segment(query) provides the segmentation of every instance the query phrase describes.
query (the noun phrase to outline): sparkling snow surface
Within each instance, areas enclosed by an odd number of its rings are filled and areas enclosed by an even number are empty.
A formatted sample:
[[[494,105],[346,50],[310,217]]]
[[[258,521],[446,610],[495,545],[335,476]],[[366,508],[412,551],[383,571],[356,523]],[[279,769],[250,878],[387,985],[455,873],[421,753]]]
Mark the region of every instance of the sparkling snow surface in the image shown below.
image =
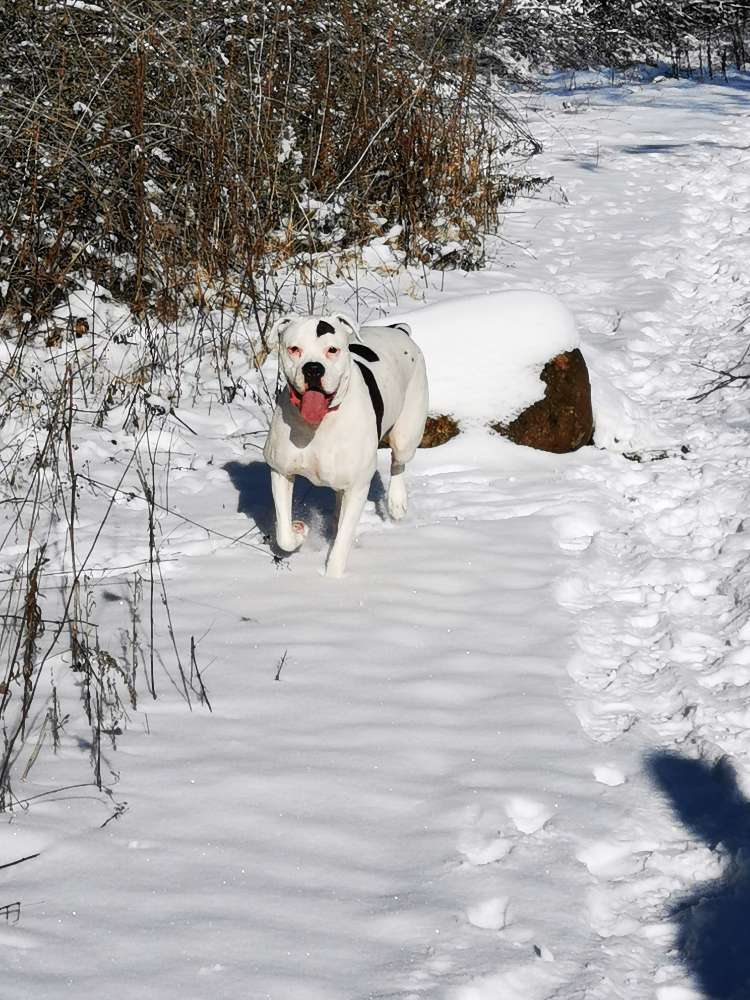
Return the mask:
[[[399,525],[382,519],[382,492],[376,482],[344,580],[320,577],[332,509],[329,493],[300,484],[298,506],[313,528],[304,550],[278,567],[261,551],[213,537],[186,522],[163,520],[161,550],[175,637],[186,661],[192,634],[212,706],[188,710],[177,688],[170,638],[160,634],[156,702],[144,693],[105,769],[113,800],[84,787],[32,798],[80,779],[87,749],[70,738],[56,758],[46,748],[15,794],[31,800],[0,823],[0,864],[40,851],[39,858],[2,871],[0,904],[21,901],[21,921],[0,926],[0,993],[21,1000],[215,1000],[676,1000],[750,997],[746,931],[750,891],[741,858],[747,856],[750,695],[750,529],[750,414],[742,385],[692,402],[710,376],[703,368],[735,364],[746,347],[750,292],[750,94],[745,87],[664,83],[548,93],[529,98],[530,126],[546,143],[533,171],[557,178],[542,194],[512,207],[490,270],[440,277],[422,316],[403,288],[389,312],[407,317],[430,354],[432,308],[466,309],[466,298],[521,287],[556,293],[573,310],[593,381],[599,446],[558,457],[511,446],[476,423],[446,447],[420,453],[410,469],[410,513]],[[248,400],[245,410],[185,411],[196,436],[183,436],[170,481],[170,505],[230,537],[271,524],[269,483],[258,449],[242,449],[236,419],[257,430],[261,419]],[[474,401],[492,346],[464,329],[433,360],[435,393]],[[143,558],[143,506],[119,504],[99,562],[104,570]],[[126,591],[103,571],[96,616],[118,622]],[[91,441],[90,475],[113,479],[105,448]],[[102,828],[120,802],[128,809]]]

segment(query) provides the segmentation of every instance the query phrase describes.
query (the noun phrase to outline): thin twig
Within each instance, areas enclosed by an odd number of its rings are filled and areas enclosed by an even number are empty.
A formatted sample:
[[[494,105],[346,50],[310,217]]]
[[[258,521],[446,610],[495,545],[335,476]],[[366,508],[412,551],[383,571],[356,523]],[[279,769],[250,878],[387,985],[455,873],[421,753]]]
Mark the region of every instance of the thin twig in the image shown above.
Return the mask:
[[[279,681],[282,669],[286,661],[288,650],[285,650],[277,666],[275,677],[275,681]]]
[[[12,862],[6,863],[0,865],[0,870],[10,868],[36,858],[40,856],[41,852],[38,852],[31,855],[23,857]]]

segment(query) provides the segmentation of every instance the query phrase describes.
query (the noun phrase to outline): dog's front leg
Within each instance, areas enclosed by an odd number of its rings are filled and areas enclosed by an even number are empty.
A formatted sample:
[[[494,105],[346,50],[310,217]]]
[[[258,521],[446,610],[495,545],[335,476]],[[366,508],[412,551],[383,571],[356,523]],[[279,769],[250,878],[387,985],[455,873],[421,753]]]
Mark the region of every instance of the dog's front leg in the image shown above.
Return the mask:
[[[337,533],[329,554],[326,566],[326,575],[334,578],[341,577],[344,572],[348,556],[369,490],[369,481],[364,485],[358,485],[340,494],[340,507],[338,519]]]
[[[278,547],[287,552],[292,552],[299,548],[307,535],[307,527],[300,521],[292,522],[292,502],[294,477],[289,478],[271,468],[271,484],[276,516],[276,540]]]

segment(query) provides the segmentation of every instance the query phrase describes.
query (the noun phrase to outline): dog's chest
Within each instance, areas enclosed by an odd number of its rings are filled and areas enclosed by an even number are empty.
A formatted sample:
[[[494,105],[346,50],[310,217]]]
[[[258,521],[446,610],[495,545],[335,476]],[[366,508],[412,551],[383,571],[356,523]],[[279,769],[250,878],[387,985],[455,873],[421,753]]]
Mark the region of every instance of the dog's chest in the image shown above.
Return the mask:
[[[336,467],[334,462],[316,447],[309,445],[302,449],[292,447],[288,449],[285,458],[286,471],[288,475],[302,475],[316,485],[337,487],[336,481],[344,470]]]
[[[312,433],[293,418],[291,425],[278,413],[266,446],[265,457],[270,465],[287,476],[301,475],[317,485],[345,489],[368,472],[369,466],[373,465],[377,443],[374,439],[374,428],[369,428],[364,419],[360,420],[355,415],[342,413],[329,414],[321,426]]]

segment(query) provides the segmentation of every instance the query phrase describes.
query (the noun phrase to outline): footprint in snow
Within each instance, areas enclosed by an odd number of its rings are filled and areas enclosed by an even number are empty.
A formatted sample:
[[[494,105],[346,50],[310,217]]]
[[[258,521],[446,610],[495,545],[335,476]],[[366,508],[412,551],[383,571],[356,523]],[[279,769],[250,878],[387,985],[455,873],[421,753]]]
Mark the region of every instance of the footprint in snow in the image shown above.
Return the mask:
[[[499,835],[499,827],[501,823],[501,815],[494,811],[483,812],[478,806],[472,806],[468,810],[463,820],[467,825],[459,837],[457,848],[468,863],[474,866],[482,866],[503,860],[513,849],[512,841]]]
[[[577,850],[576,857],[594,877],[610,880],[621,879],[638,873],[642,871],[650,853],[658,849],[659,845],[656,841],[625,841],[619,842],[599,841],[584,845]]]
[[[593,770],[594,779],[598,782],[613,787],[621,785],[626,782],[626,777],[620,769],[614,766],[606,765],[598,765]]]
[[[587,898],[588,919],[590,925],[594,932],[604,939],[624,937],[637,933],[641,928],[638,920],[625,914],[619,913],[617,907],[613,905],[613,895],[609,887],[593,886],[588,889]]]
[[[505,805],[507,815],[521,833],[528,834],[535,833],[543,828],[554,813],[554,809],[534,800],[519,796],[514,796],[507,801]]]
[[[510,898],[505,895],[484,899],[466,908],[466,918],[471,925],[481,930],[494,931],[502,940],[517,946],[529,945],[533,943],[536,934],[530,926],[516,923]],[[533,944],[536,957],[546,961],[555,961],[551,951],[544,946]]]
[[[508,897],[501,896],[486,899],[467,908],[466,914],[469,923],[478,928],[498,931],[503,929],[511,923],[510,901]]]
[[[498,837],[487,840],[475,832],[465,833],[459,842],[458,847],[459,852],[463,855],[468,863],[475,866],[482,866],[503,860],[511,851],[513,846],[511,841],[505,838]]]

